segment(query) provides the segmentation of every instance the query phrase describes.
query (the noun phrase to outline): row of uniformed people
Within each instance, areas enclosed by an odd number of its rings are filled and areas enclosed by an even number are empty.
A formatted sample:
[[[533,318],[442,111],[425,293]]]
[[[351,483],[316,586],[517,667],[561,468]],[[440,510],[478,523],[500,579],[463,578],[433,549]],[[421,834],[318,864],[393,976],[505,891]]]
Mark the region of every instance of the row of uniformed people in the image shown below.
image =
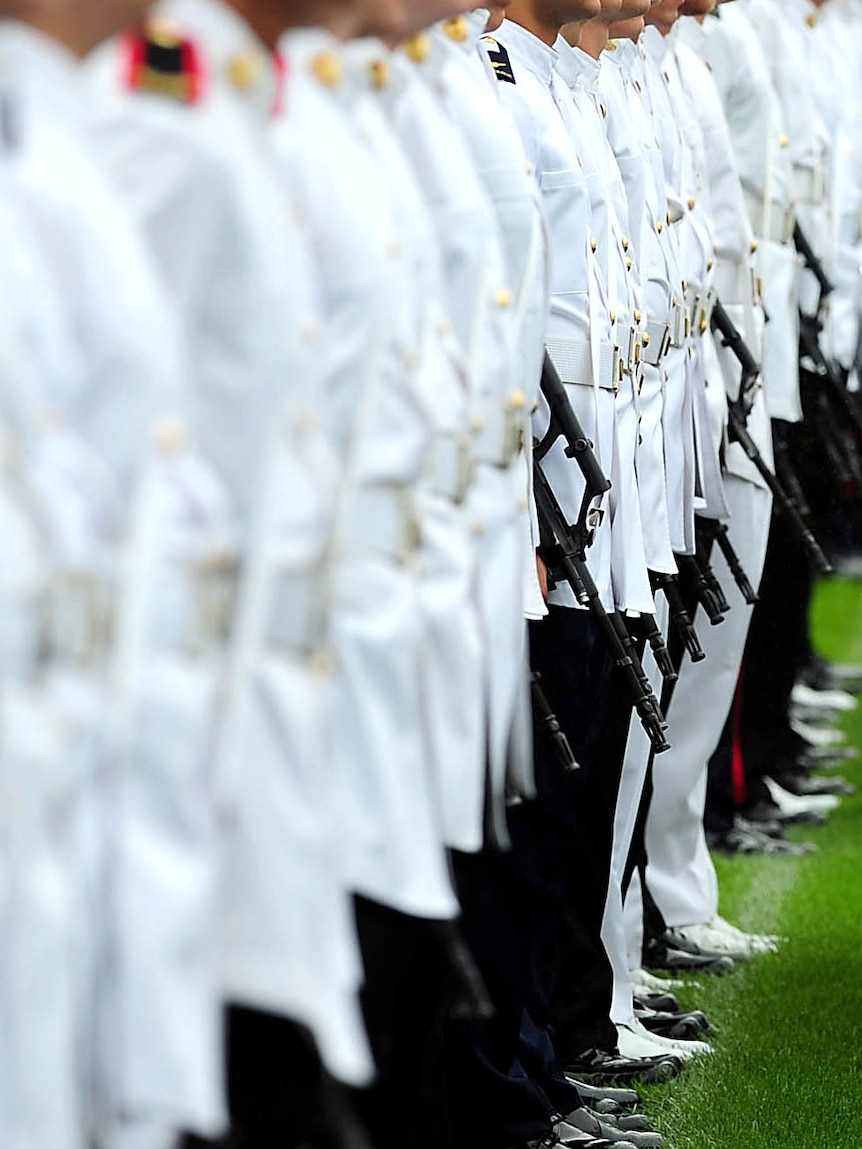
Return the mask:
[[[181,1129],[217,1137],[228,1118],[222,1049],[226,1003],[232,1117],[253,1145],[313,1136],[348,1139],[338,1120],[322,1131],[316,1053],[300,1053],[308,1029],[328,1071],[342,1082],[365,1087],[377,1067],[381,1098],[362,1096],[369,1126],[402,1127],[391,1103],[411,1071],[403,1041],[436,977],[476,1009],[473,970],[451,923],[458,913],[445,850],[477,851],[487,815],[502,839],[505,788],[530,792],[523,611],[544,611],[534,565],[526,445],[542,357],[546,255],[538,199],[476,43],[489,14],[454,19],[394,53],[387,48],[448,14],[432,5],[231,3],[185,0],[146,13],[147,26],[86,55],[145,15],[146,4],[39,0],[9,8],[1,30],[4,111],[3,204],[11,240],[6,277],[9,537],[21,537],[7,592],[4,812],[3,1131],[6,1145],[171,1145]]]
[[[613,485],[586,559],[607,611],[668,618],[652,586],[697,549],[696,517],[726,520],[755,583],[765,547],[770,495],[737,446],[724,444],[725,392],[735,399],[740,373],[708,333],[714,287],[759,355],[763,314],[750,274],[755,253],[764,296],[794,328],[796,266],[774,229],[775,164],[746,177],[776,140],[772,120],[746,153],[724,94],[683,42],[709,33],[708,1],[682,4],[689,34],[675,32],[679,0],[576,0],[553,18],[533,0],[513,0],[507,19],[425,2],[166,0],[143,28],[76,62],[143,13],[142,3],[29,0],[2,26],[4,212],[8,217],[8,513],[23,547],[8,594],[3,913],[10,927],[4,959],[3,1124],[10,1145],[171,1146],[179,1130],[217,1138],[229,1116],[247,1143],[363,1144],[363,1133],[331,1098],[326,1073],[358,1089],[353,1102],[375,1145],[441,1140],[445,1106],[453,1142],[504,1146],[554,1135],[588,1144],[605,1136],[561,1066],[604,1077],[668,1074],[703,1047],[655,1036],[634,1015],[642,918],[623,914],[651,892],[668,927],[708,927],[711,950],[763,948],[720,923],[700,823],[706,768],[734,689],[749,614],[739,595],[729,624],[701,635],[710,655],[703,669],[685,663],[669,715],[672,752],[653,757],[599,626],[562,584],[543,602],[547,576],[531,494],[530,442],[549,422],[538,384],[545,347]],[[533,798],[523,616],[531,618],[532,659],[581,766],[566,776],[539,733]],[[577,520],[585,482],[559,441],[541,463],[567,516]],[[440,1022],[444,1007],[481,1019],[488,989],[496,1016],[471,1028]],[[756,394],[749,428],[771,458],[763,396]],[[695,909],[673,903],[687,883],[701,898]]]

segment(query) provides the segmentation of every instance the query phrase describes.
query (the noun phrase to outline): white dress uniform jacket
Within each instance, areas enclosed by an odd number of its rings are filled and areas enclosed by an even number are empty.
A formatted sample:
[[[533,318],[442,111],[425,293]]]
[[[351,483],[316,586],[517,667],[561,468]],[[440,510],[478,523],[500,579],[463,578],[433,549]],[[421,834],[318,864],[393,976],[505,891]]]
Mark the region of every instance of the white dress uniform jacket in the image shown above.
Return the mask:
[[[21,662],[27,625],[5,657],[6,670],[24,687],[22,711],[16,689],[5,696],[7,749],[20,764],[32,758],[33,778],[43,774],[42,800],[53,806],[58,836],[66,851],[50,859],[51,839],[42,837],[43,855],[28,869],[54,883],[55,914],[69,896],[74,933],[43,938],[42,960],[53,958],[53,974],[40,986],[36,964],[27,972],[41,999],[24,1026],[23,1062],[11,1057],[7,1067],[17,1100],[8,1144],[77,1145],[102,1136],[101,1122],[117,1115],[116,1096],[107,1096],[105,1033],[119,1021],[101,992],[116,974],[105,959],[113,954],[127,886],[125,870],[117,868],[116,842],[142,823],[124,819],[127,775],[117,754],[128,745],[115,739],[117,720],[128,720],[128,697],[119,690],[110,635],[121,640],[127,624],[120,609],[127,586],[119,580],[127,530],[157,416],[176,409],[180,374],[172,322],[140,241],[101,172],[90,138],[91,112],[74,59],[55,44],[23,26],[4,25],[0,39],[8,95],[16,106],[16,160],[6,190],[23,217],[18,238],[26,242],[27,226],[49,276],[39,314],[63,307],[32,345],[39,358],[29,402],[45,410],[27,444],[25,474],[51,563],[43,623],[52,665],[40,679]],[[70,1020],[75,1026],[74,1084],[97,1110],[53,1120],[69,1100],[68,1084],[54,1079]],[[208,1080],[197,1090],[211,1065],[177,1064],[187,1090],[180,1111],[184,1117],[200,1102],[219,1108]],[[59,979],[72,973],[72,1016],[55,994]],[[34,901],[19,939],[26,945],[28,929],[46,925]],[[38,1044],[50,1034],[38,1020],[40,1010],[49,1010],[51,1034],[61,1035],[49,1052]],[[54,711],[36,739],[38,697]],[[35,792],[28,803],[36,818],[45,813]],[[191,1030],[198,1025],[193,994],[187,1020]],[[39,1083],[37,1108],[28,1113],[32,1087]],[[18,999],[15,1008],[26,1008],[26,994]]]
[[[293,32],[285,43],[292,82],[288,114],[278,123],[277,134],[288,184],[294,183],[302,215],[313,243],[323,291],[323,330],[326,409],[322,417],[343,465],[334,541],[332,645],[336,657],[334,759],[340,825],[343,879],[354,890],[409,914],[450,917],[454,905],[445,867],[437,793],[423,725],[419,599],[421,580],[416,542],[409,541],[410,516],[418,515],[414,495],[433,445],[434,426],[422,380],[426,371],[437,372],[432,384],[444,389],[452,374],[445,357],[425,351],[411,245],[389,176],[367,135],[368,108],[389,81],[386,53],[368,58],[354,46],[340,47],[325,32]]]
[[[188,819],[174,827],[156,807],[151,824],[175,865],[187,868],[187,883],[172,882],[169,867],[160,894],[172,907],[160,943],[169,956],[188,932],[186,977],[199,994],[199,1029],[184,1027],[179,983],[149,984],[156,961],[132,963],[127,999],[147,1002],[158,1027],[147,1057],[126,1065],[125,1091],[182,1105],[185,1089],[157,1035],[172,1035],[163,1018],[176,1017],[201,1078],[201,1092],[184,1124],[211,1131],[219,1122],[220,1001],[229,999],[290,1016],[312,1028],[331,1071],[352,1081],[367,1079],[369,1055],[341,977],[354,943],[341,887],[332,871],[319,776],[330,757],[325,738],[327,678],[315,668],[324,637],[326,562],[336,465],[317,424],[320,376],[316,355],[319,301],[313,263],[279,177],[266,129],[279,92],[275,61],[237,14],[217,0],[181,0],[159,9],[151,43],[135,37],[93,62],[94,81],[103,93],[102,145],[113,176],[147,236],[184,329],[191,365],[189,419],[192,437],[225,490],[226,516],[237,521],[233,539],[245,561],[226,681],[230,701],[215,731],[209,706],[222,668],[217,633],[195,662],[175,634],[152,661],[145,760],[183,779]],[[187,522],[205,596],[214,594],[228,618],[235,550],[225,552],[224,515],[202,515],[200,484],[188,506]],[[156,1012],[151,1003],[156,992],[165,1004]],[[208,992],[210,1029],[203,1026]]]
[[[507,20],[494,36],[484,39],[496,72],[503,101],[515,121],[529,164],[542,195],[551,249],[551,304],[546,343],[573,406],[606,474],[613,471],[615,446],[614,407],[618,360],[611,338],[611,322],[599,286],[592,241],[589,187],[573,139],[572,126],[578,122],[570,89],[556,70],[557,52],[520,26]],[[577,520],[585,486],[576,465],[563,454],[563,444],[558,442],[541,463],[562,507],[572,522]],[[586,557],[605,607],[615,609],[611,580],[611,541],[609,516],[604,517]],[[573,607],[574,597],[568,586],[555,589],[550,601]],[[534,429],[539,439],[547,427],[547,408],[541,405],[534,419]]]

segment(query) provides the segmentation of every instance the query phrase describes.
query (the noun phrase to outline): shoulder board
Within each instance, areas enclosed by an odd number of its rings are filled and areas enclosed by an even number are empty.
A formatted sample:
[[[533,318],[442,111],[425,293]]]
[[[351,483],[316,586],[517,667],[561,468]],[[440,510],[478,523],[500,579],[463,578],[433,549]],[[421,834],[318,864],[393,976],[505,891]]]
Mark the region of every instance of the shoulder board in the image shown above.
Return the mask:
[[[194,43],[183,36],[171,25],[153,22],[140,33],[127,35],[124,40],[124,74],[125,86],[132,91],[161,95],[181,103],[192,105],[199,103],[203,93],[203,69],[200,54]]]
[[[486,35],[482,40],[492,64],[498,81],[516,83],[515,77],[508,52],[505,47],[492,37]]]

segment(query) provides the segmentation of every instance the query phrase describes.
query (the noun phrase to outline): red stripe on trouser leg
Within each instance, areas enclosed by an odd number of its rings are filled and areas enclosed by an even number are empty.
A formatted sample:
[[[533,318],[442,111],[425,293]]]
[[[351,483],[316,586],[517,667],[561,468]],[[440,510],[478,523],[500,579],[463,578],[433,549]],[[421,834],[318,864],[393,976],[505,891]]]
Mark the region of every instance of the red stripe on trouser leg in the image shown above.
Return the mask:
[[[744,670],[741,669],[734,697],[733,712],[732,769],[732,778],[734,798],[737,807],[742,807],[745,803],[747,795],[746,779],[741,735],[742,721],[742,705]]]

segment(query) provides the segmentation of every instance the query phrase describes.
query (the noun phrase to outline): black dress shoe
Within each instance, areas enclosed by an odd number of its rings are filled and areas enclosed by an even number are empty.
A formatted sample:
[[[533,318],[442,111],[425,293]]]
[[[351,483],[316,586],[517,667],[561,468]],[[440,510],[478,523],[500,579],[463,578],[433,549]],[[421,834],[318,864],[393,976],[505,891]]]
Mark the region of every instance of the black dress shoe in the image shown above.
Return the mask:
[[[724,974],[732,972],[736,966],[733,959],[725,955],[700,953],[691,953],[676,946],[671,946],[661,939],[653,938],[645,941],[643,949],[643,965],[649,972],[666,971],[677,973],[706,974]]]
[[[737,826],[740,818],[747,824],[751,825],[761,833],[767,834],[771,837],[784,838],[784,825],[779,808],[775,803],[763,801],[757,801],[746,806],[737,818]]]
[[[851,795],[855,793],[855,787],[841,777],[824,778],[820,777],[812,777],[803,772],[789,771],[775,776],[775,781],[784,789],[797,796],[803,796],[829,794],[838,795]]]
[[[566,1066],[566,1073],[577,1079],[596,1084],[626,1081],[641,1081],[645,1083],[659,1083],[667,1081],[679,1074],[682,1069],[682,1060],[672,1055],[635,1059],[630,1059],[603,1051],[592,1049],[583,1052],[577,1059]]]
[[[577,1088],[582,1100],[592,1108],[596,1107],[594,1103],[602,1101],[610,1101],[623,1108],[635,1108],[641,1101],[641,1097],[635,1090],[591,1083],[577,1079],[570,1075],[569,1080]]]
[[[675,1012],[679,1012],[681,1007],[677,998],[670,992],[664,993],[650,993],[639,995],[634,995],[633,1001],[636,1009]]]
[[[679,1040],[695,1040],[709,1029],[709,1021],[703,1011],[676,1012],[660,1011],[640,1011],[635,1008],[635,1016],[646,1029],[661,1036]]]

